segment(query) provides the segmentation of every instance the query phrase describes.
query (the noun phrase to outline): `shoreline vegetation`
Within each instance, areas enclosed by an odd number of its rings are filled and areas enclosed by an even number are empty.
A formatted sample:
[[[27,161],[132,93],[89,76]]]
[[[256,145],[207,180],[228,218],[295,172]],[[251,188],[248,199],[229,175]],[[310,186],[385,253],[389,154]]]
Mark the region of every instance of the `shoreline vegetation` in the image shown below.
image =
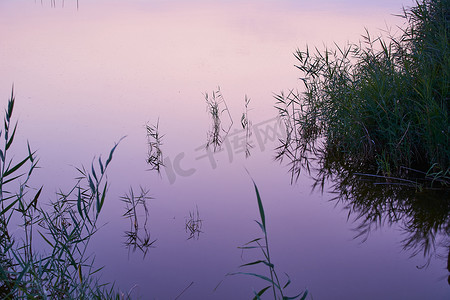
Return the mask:
[[[276,108],[286,127],[286,138],[277,149],[276,160],[288,159],[291,168],[292,181],[296,180],[302,170],[310,171],[312,159],[318,159],[319,169],[332,165],[337,161],[342,161],[356,173],[375,174],[383,177],[407,180],[419,187],[448,188],[450,181],[450,126],[449,119],[450,101],[449,97],[450,67],[450,2],[441,0],[418,0],[415,7],[405,9],[401,17],[407,21],[407,27],[401,31],[400,36],[393,36],[373,38],[367,30],[360,42],[322,51],[309,49],[296,51],[297,67],[302,72],[303,94],[293,90],[276,95]]]
[[[35,189],[29,186],[29,181],[38,165],[38,159],[28,143],[28,155],[18,162],[10,156],[17,127],[12,121],[15,100],[13,88],[5,113],[4,128],[0,132],[2,143],[0,151],[0,299],[128,299],[128,296],[114,291],[114,285],[102,284],[98,281],[97,274],[102,268],[95,268],[95,257],[87,251],[91,239],[99,228],[97,222],[105,201],[108,184],[106,177],[106,172],[118,143],[113,146],[106,161],[100,157],[91,165],[91,169],[77,168],[79,175],[70,191],[59,191],[55,200],[50,203],[40,203],[40,195],[43,188]],[[17,226],[23,230],[17,231]],[[40,245],[39,250],[35,245]]]
[[[323,192],[326,181],[335,197],[331,200],[342,205],[355,224],[356,238],[365,241],[370,233],[383,225],[400,224],[405,237],[401,242],[402,248],[413,256],[421,253],[428,261],[420,268],[428,266],[432,258],[439,257],[450,273],[450,137],[449,115],[450,111],[449,87],[450,57],[450,1],[434,0],[418,0],[415,7],[404,9],[402,16],[408,25],[399,36],[393,36],[373,38],[367,30],[358,44],[350,44],[343,48],[336,45],[336,49],[296,51],[297,67],[303,74],[304,93],[293,90],[276,95],[278,113],[286,129],[286,139],[280,141],[275,159],[281,162],[286,160],[290,167],[291,183],[295,182],[304,170],[314,178],[313,188],[320,187]]]
[[[404,242],[404,248],[427,253],[433,250],[435,237],[443,230],[448,233],[448,200],[431,204],[441,214],[439,221],[416,224],[417,215],[428,213],[430,204],[427,198],[424,205],[407,209],[414,213],[397,216],[397,202],[387,200],[397,198],[409,205],[409,195],[400,198],[395,188],[390,195],[367,197],[374,189],[350,189],[354,175],[382,178],[390,183],[418,188],[448,189],[450,182],[449,66],[450,62],[449,41],[450,2],[440,0],[418,0],[415,7],[403,10],[408,26],[398,37],[372,38],[367,31],[360,43],[323,51],[298,50],[295,54],[306,92],[300,93],[293,90],[276,96],[278,112],[286,127],[287,138],[277,150],[277,160],[287,159],[291,164],[292,180],[298,178],[301,170],[310,170],[313,160],[317,161],[322,169],[319,173],[323,183],[334,172],[342,175],[340,200],[357,199],[346,207],[362,220],[359,231],[362,236],[372,230],[373,224],[380,224],[383,217],[380,212],[386,204],[391,205],[395,220],[405,219],[409,235]],[[94,255],[88,253],[89,242],[99,228],[97,221],[104,204],[108,187],[106,172],[118,143],[113,146],[106,160],[99,158],[93,162],[90,169],[78,168],[79,175],[70,191],[60,191],[54,202],[41,204],[40,197],[43,187],[35,189],[29,186],[29,180],[38,166],[38,160],[28,144],[28,155],[18,161],[10,157],[17,126],[12,120],[15,99],[13,89],[5,111],[4,126],[0,133],[1,142],[0,157],[0,299],[130,299],[131,295],[116,291],[114,284],[103,284],[97,280],[102,268],[96,268]],[[260,249],[263,258],[240,266],[246,268],[256,265],[267,266],[270,277],[254,272],[236,272],[228,275],[244,274],[263,279],[268,285],[254,294],[256,300],[267,291],[276,299],[305,299],[308,293],[307,289],[294,297],[285,297],[285,289],[290,283],[289,276],[284,286],[280,282],[270,255],[264,210],[257,186],[254,184],[260,216],[258,223],[264,236],[248,242],[241,249]],[[144,219],[144,233],[139,234],[135,212],[138,205],[142,205],[148,215],[145,203],[147,191],[143,190],[136,196],[131,189],[122,199],[127,206],[126,217],[130,218],[131,229],[127,233],[129,245],[145,252],[154,242],[146,228],[147,214]],[[161,138],[156,127],[147,126],[150,148],[148,161],[158,173],[161,162]],[[213,92],[212,101],[205,95],[213,117],[212,146],[220,142],[219,104]],[[201,220],[197,209],[185,224],[192,236],[201,232]],[[241,119],[242,128],[248,127],[246,98],[246,110]],[[43,250],[34,246],[39,243],[45,245]],[[15,229],[18,225],[22,230],[19,235]]]

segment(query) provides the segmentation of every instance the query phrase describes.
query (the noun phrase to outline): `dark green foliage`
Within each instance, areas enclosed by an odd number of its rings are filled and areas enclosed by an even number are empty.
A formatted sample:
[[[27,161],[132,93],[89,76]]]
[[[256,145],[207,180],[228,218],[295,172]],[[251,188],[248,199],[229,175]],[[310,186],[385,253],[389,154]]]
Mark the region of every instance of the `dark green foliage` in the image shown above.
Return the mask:
[[[5,114],[3,135],[4,137],[3,148],[0,152],[0,207],[0,298],[5,299],[91,299],[120,298],[115,292],[98,283],[94,275],[99,269],[94,269],[94,258],[86,254],[90,239],[97,230],[97,220],[104,204],[107,189],[106,172],[117,144],[111,150],[108,159],[104,162],[99,158],[97,167],[92,163],[90,174],[84,168],[78,169],[80,175],[70,192],[59,192],[56,200],[46,207],[40,205],[39,198],[43,188],[33,190],[28,184],[30,178],[37,165],[38,161],[28,145],[28,155],[18,162],[7,158],[16,132],[17,124],[12,127],[11,121],[14,104],[14,93],[12,93]],[[48,251],[37,251],[34,247],[37,238],[49,245]],[[21,234],[14,230],[17,226],[22,227]]]
[[[291,160],[293,174],[298,174],[310,152],[325,154],[336,152],[345,160],[350,161],[355,165],[364,165],[386,176],[405,176],[404,169],[416,169],[432,173],[446,174],[448,184],[448,171],[450,166],[449,79],[450,62],[449,31],[449,1],[433,0],[418,1],[416,6],[403,12],[408,25],[399,37],[372,38],[367,31],[360,43],[341,48],[337,46],[335,50],[297,51],[298,68],[304,75],[302,79],[306,89],[302,94],[292,91],[286,96],[282,94],[277,96],[277,108],[286,125],[287,138],[278,149],[278,160],[286,157]]]
[[[185,230],[189,235],[188,240],[191,239],[196,239],[198,240],[200,235],[203,224],[203,220],[201,219],[200,219],[198,207],[197,208],[197,205],[195,210],[189,212],[189,218],[186,218],[185,223]]]
[[[333,161],[333,157],[328,157],[324,168],[319,171],[315,183],[320,186],[325,181],[331,183],[331,193],[336,196],[330,201],[335,201],[348,212],[348,218],[354,222],[355,226],[356,238],[365,241],[371,232],[387,225],[399,228],[403,237],[401,244],[404,250],[409,252],[411,256],[422,254],[427,261],[426,265],[434,258],[444,257],[449,259],[448,252],[450,245],[450,191],[446,189],[427,189],[421,190],[416,187],[423,185],[422,179],[414,178],[414,172],[410,172],[409,179],[394,178],[377,175],[362,174],[360,169],[354,169],[351,163],[344,164],[340,159]],[[422,177],[423,173],[415,176]]]
[[[241,124],[242,128],[245,132],[245,155],[247,159],[250,155],[250,149],[253,147],[249,141],[250,138],[252,134],[252,123],[249,119],[248,114],[248,107],[250,102],[250,98],[248,98],[246,94],[245,97],[245,109],[241,117]]]
[[[149,191],[141,187],[139,194],[135,194],[134,190],[131,187],[129,192],[120,198],[126,204],[126,212],[122,215],[130,221],[130,230],[125,231],[125,236],[126,240],[124,244],[130,250],[134,252],[137,248],[143,253],[143,257],[145,257],[148,251],[156,241],[151,239],[150,233],[148,229],[148,221],[149,213],[147,205],[147,201],[153,199],[152,197],[148,196]],[[142,210],[143,208],[144,216],[140,217],[141,208]]]

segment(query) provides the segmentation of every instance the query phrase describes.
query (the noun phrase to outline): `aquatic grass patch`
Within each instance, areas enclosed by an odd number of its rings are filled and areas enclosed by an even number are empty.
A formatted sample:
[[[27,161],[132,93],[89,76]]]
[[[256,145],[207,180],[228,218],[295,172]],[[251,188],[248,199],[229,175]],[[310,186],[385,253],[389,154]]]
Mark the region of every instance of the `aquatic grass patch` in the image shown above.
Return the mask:
[[[283,286],[280,281],[279,276],[275,268],[275,266],[270,255],[270,251],[267,231],[265,213],[261,197],[257,186],[255,182],[253,182],[258,206],[260,221],[255,220],[263,234],[263,238],[256,238],[237,248],[244,250],[260,250],[263,257],[260,259],[241,265],[240,268],[246,268],[258,265],[266,266],[269,272],[269,275],[252,272],[237,272],[226,274],[229,275],[245,275],[255,277],[260,279],[268,284],[269,284],[258,291],[254,291],[254,299],[261,299],[262,295],[268,291],[272,291],[273,299],[296,299],[305,300],[308,294],[308,290],[303,291],[294,296],[286,296],[286,289],[291,283],[289,276],[285,273],[287,279]]]
[[[217,90],[212,92],[211,96],[207,93],[204,94],[205,99],[207,106],[207,110],[212,119],[212,123],[211,130],[208,131],[207,135],[207,139],[206,148],[208,148],[212,145],[214,152],[219,151],[223,142],[228,134],[233,124],[233,120],[225,100],[219,86]],[[229,121],[228,125],[223,126],[221,117],[226,111]]]
[[[283,92],[275,96],[276,102],[276,108],[281,121],[284,127],[285,133],[284,137],[279,138],[279,146],[274,150],[276,151],[275,160],[282,162],[287,159],[291,176],[291,183],[297,180],[302,170],[304,169],[310,172],[312,163],[317,155],[320,153],[320,142],[319,138],[311,138],[319,134],[319,128],[316,124],[317,113],[311,113],[303,115],[306,111],[305,105],[301,102],[301,98],[298,91],[291,90],[286,94]]]
[[[159,119],[156,125],[146,125],[147,137],[148,150],[147,157],[147,164],[150,165],[150,170],[156,170],[159,175],[161,171],[161,167],[164,167],[163,158],[163,154],[161,149],[162,147],[162,140],[163,136],[159,132]]]
[[[27,148],[28,154],[17,162],[13,157],[9,159],[18,124],[11,122],[15,101],[13,89],[6,109],[2,134],[2,148],[0,152],[0,233],[0,298],[5,299],[90,299],[119,298],[120,294],[116,293],[113,288],[99,282],[96,276],[101,269],[95,267],[94,256],[87,253],[92,236],[99,230],[98,220],[106,199],[108,185],[106,173],[118,144],[115,144],[106,160],[100,157],[92,163],[90,170],[78,168],[79,175],[73,187],[68,192],[58,191],[56,200],[46,205],[41,203],[40,198],[43,187],[34,190],[30,185],[30,178],[38,167],[38,159],[28,143]],[[47,249],[35,249],[36,243],[47,245]],[[17,226],[22,229],[16,231]]]
[[[196,206],[195,210],[189,212],[189,216],[190,217],[186,218],[185,225],[185,230],[189,235],[188,240],[191,239],[199,239],[200,233],[202,233],[201,229],[203,225],[203,221],[200,217],[199,213],[198,206]]]
[[[303,93],[291,91],[287,96],[281,94],[276,96],[278,113],[287,125],[287,139],[282,141],[277,154],[279,160],[291,158],[294,174],[304,168],[303,162],[310,154],[338,152],[342,158],[356,165],[364,165],[373,173],[398,177],[408,177],[410,168],[430,174],[448,174],[450,166],[449,79],[450,61],[449,32],[449,1],[425,0],[417,2],[415,7],[404,10],[403,16],[408,24],[399,36],[378,37],[374,38],[366,31],[359,43],[322,51],[309,49],[296,51],[297,67],[302,73]]]
[[[244,103],[245,107],[241,117],[241,124],[242,128],[245,132],[244,151],[247,159],[250,155],[250,150],[252,146],[249,141],[250,138],[252,134],[251,126],[252,128],[252,123],[249,119],[248,114],[249,109],[250,99],[245,95]]]
[[[149,191],[141,187],[138,195],[134,191],[131,187],[129,192],[120,198],[125,204],[126,208],[126,212],[122,215],[130,221],[130,229],[124,233],[126,240],[124,243],[127,249],[134,251],[138,249],[142,252],[144,259],[150,247],[154,247],[155,239],[152,240],[148,228],[148,223],[149,211],[147,205],[147,201],[153,199],[152,197],[148,196]]]
[[[9,158],[9,153],[14,140],[17,128],[17,122],[12,124],[12,119],[15,101],[14,90],[13,86],[5,113],[3,130],[0,133],[2,140],[2,148],[0,151],[0,199],[1,203],[0,220],[0,264],[1,268],[0,279],[0,296],[5,299],[12,298],[12,292],[21,288],[19,282],[23,280],[29,280],[30,276],[25,272],[17,272],[15,269],[18,263],[26,270],[30,269],[30,265],[27,262],[32,259],[33,248],[31,242],[33,238],[31,229],[35,222],[30,222],[34,215],[39,197],[42,187],[35,195],[29,203],[26,203],[24,198],[28,191],[27,184],[33,172],[37,167],[38,160],[28,144],[28,155],[17,162]],[[14,247],[15,241],[10,229],[10,223],[12,218],[17,215],[23,218],[23,226],[26,230],[25,237],[25,243],[19,247]],[[15,184],[16,192],[9,190],[9,186]]]

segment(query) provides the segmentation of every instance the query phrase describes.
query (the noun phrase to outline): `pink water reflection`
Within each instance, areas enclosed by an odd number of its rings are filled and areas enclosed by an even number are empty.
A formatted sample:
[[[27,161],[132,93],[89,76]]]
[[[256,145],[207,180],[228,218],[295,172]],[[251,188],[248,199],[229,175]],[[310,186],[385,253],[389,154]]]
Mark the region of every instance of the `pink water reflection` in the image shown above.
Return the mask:
[[[158,299],[173,298],[194,280],[195,284],[185,295],[185,299],[247,299],[261,283],[239,278],[227,279],[214,295],[212,290],[224,275],[242,263],[237,247],[259,233],[252,220],[258,217],[253,189],[244,167],[248,169],[261,188],[266,207],[274,248],[281,270],[288,272],[297,288],[308,288],[316,299],[351,298],[355,299],[408,298],[435,295],[438,300],[449,293],[437,278],[440,266],[418,271],[412,261],[398,254],[396,244],[399,238],[395,229],[387,229],[363,245],[351,240],[353,235],[345,216],[326,202],[328,195],[310,194],[310,181],[304,177],[298,185],[290,186],[286,170],[272,162],[274,142],[268,143],[265,151],[255,149],[249,160],[237,156],[230,162],[225,152],[217,156],[217,168],[196,159],[195,149],[204,144],[210,120],[206,112],[203,94],[220,86],[236,124],[242,112],[245,94],[252,98],[250,116],[255,125],[275,117],[273,93],[300,86],[292,52],[307,45],[321,47],[358,40],[365,27],[376,33],[390,24],[393,30],[403,21],[391,15],[401,12],[401,5],[410,5],[409,1],[223,1],[82,1],[77,11],[74,1],[66,1],[65,8],[24,1],[0,1],[0,95],[6,103],[13,81],[17,92],[17,112],[20,116],[20,141],[30,140],[31,145],[38,149],[43,168],[40,173],[50,199],[53,191],[74,177],[70,165],[89,164],[93,155],[108,152],[114,141],[128,134],[117,151],[111,174],[111,200],[106,212],[113,219],[121,220],[122,203],[117,200],[131,186],[148,185],[156,199],[150,206],[151,230],[159,242],[144,261],[138,256],[128,260],[126,251],[120,245],[124,221],[110,222],[105,233],[94,242],[99,255],[98,262],[106,265],[105,280],[118,280],[120,288],[128,290],[138,283],[140,294]],[[144,125],[148,122],[154,123],[159,119],[164,139],[165,154],[173,159],[180,153],[186,153],[183,167],[197,169],[193,176],[179,177],[172,186],[167,179],[145,171],[146,142]],[[204,218],[204,235],[197,241],[186,241],[184,219],[196,204]]]

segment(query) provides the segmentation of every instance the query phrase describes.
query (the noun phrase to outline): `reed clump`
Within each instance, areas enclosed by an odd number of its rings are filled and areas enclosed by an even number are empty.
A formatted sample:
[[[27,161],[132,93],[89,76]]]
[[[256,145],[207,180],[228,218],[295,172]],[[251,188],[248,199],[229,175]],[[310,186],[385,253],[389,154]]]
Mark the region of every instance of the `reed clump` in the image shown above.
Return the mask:
[[[154,247],[155,239],[152,240],[148,226],[149,212],[147,204],[148,201],[154,199],[149,195],[149,190],[140,187],[140,192],[136,193],[131,186],[129,191],[130,192],[119,198],[125,203],[126,210],[123,216],[129,220],[130,225],[130,229],[124,232],[126,240],[124,243],[127,249],[134,252],[138,249],[142,253],[144,259],[150,248]],[[143,210],[143,216],[141,216]]]
[[[207,92],[204,94],[207,106],[207,110],[212,119],[212,123],[211,130],[207,134],[207,141],[206,146],[207,150],[212,144],[213,148],[213,151],[216,152],[221,150],[222,144],[226,138],[233,124],[233,120],[232,118],[226,102],[219,87],[217,87],[217,90],[212,92],[210,97]],[[221,115],[226,112],[229,119],[229,124],[224,126]]]
[[[404,9],[402,17],[406,20],[406,29],[402,29],[400,35],[372,38],[367,30],[360,43],[323,51],[297,50],[295,56],[298,61],[297,67],[303,74],[302,80],[305,88],[304,93],[294,92],[277,95],[277,108],[286,125],[287,137],[278,149],[278,159],[289,157],[296,172],[311,152],[320,153],[324,156],[338,156],[356,166],[364,166],[378,174],[389,176],[407,177],[412,170],[418,170],[439,180],[433,182],[448,186],[450,182],[450,130],[449,115],[450,103],[449,94],[450,46],[450,2],[442,0],[418,0],[415,7]]]
[[[3,128],[0,133],[0,299],[124,299],[129,297],[114,291],[113,287],[101,284],[95,275],[101,270],[94,266],[94,257],[88,254],[88,248],[91,239],[98,229],[98,219],[106,198],[107,186],[106,173],[117,145],[113,147],[106,160],[99,158],[88,171],[79,167],[79,176],[71,189],[67,192],[59,191],[56,200],[41,206],[40,196],[43,187],[36,189],[30,188],[30,179],[38,166],[38,160],[28,144],[27,154],[18,161],[11,155],[17,124],[12,122],[15,99],[12,91],[5,114]]]

